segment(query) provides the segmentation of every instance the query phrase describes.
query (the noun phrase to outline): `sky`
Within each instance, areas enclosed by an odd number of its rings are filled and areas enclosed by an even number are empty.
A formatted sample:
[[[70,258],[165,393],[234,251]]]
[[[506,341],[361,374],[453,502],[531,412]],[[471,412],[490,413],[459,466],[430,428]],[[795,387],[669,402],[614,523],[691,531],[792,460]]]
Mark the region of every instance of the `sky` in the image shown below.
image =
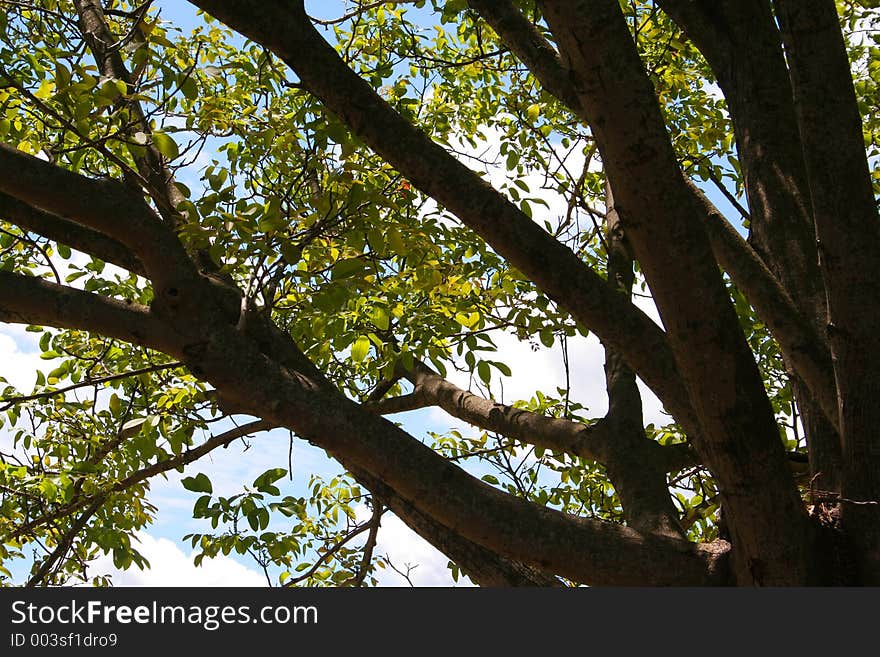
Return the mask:
[[[233,556],[205,560],[200,568],[193,565],[194,550],[182,538],[186,533],[208,531],[203,521],[194,521],[190,512],[197,495],[184,490],[179,479],[202,471],[210,476],[216,494],[235,494],[270,467],[287,467],[289,440],[287,432],[275,430],[255,437],[246,451],[238,441],[227,449],[216,450],[204,459],[187,467],[183,476],[172,472],[167,480],[154,481],[149,500],[159,508],[156,522],[138,536],[138,548],[152,565],[150,570],[117,571],[108,555],[91,564],[93,574],[110,574],[115,585],[136,586],[265,586],[267,581],[260,569],[249,557]],[[550,349],[540,346],[537,350],[502,332],[495,337],[502,360],[512,368],[512,377],[504,379],[505,400],[528,399],[538,390],[554,390],[565,385],[562,351],[558,345]],[[398,518],[385,514],[375,554],[386,555],[400,570],[410,569],[410,579],[416,586],[450,586],[455,584],[447,567],[448,559],[407,528]],[[607,408],[603,373],[604,353],[596,337],[569,339],[572,399],[585,405],[590,416],[600,417]],[[0,324],[0,373],[21,391],[31,390],[36,368],[45,368],[34,337],[21,326]],[[300,440],[294,440],[293,481],[282,481],[285,494],[304,495],[311,473],[330,478],[342,470],[320,450]],[[425,438],[428,431],[445,432],[453,428],[466,432],[470,429],[440,409],[434,408],[389,418],[405,423],[405,428],[416,437]],[[163,17],[187,28],[199,22],[190,4],[173,0],[162,0],[154,4],[161,8]],[[661,425],[668,421],[656,397],[641,384],[645,408],[645,422]],[[329,16],[339,15],[342,2],[309,2],[310,10]],[[378,573],[380,586],[405,586],[408,581],[388,568]],[[547,216],[564,215],[565,201],[548,196]],[[636,298],[634,302],[660,323],[650,299]],[[468,388],[467,376],[453,371],[449,378],[461,387]],[[488,171],[490,179],[500,183],[503,171]],[[727,210],[726,200],[710,191],[714,201]],[[538,175],[529,184],[533,190],[541,187]],[[370,515],[365,507],[356,509],[361,518]],[[10,438],[0,432],[0,446]],[[201,160],[206,163],[212,154],[206,153]],[[499,141],[487,133],[487,142]]]

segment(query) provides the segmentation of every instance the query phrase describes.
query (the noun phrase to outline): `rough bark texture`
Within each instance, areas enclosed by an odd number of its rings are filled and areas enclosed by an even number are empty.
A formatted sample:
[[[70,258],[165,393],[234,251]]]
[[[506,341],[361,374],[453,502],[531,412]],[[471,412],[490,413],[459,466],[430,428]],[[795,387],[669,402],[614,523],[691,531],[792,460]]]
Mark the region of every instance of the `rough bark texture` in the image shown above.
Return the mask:
[[[682,532],[677,513],[668,491],[666,472],[662,462],[653,456],[658,444],[646,437],[642,413],[642,402],[635,375],[612,348],[606,347],[605,371],[609,405],[604,421],[614,436],[614,449],[610,451],[606,464],[610,478],[620,496],[627,522],[640,531],[680,537]],[[606,184],[606,238],[608,280],[623,294],[630,298],[635,279],[633,265],[610,185]]]
[[[880,305],[880,270],[877,266],[877,255],[880,251],[880,220],[873,195],[855,94],[849,72],[849,64],[833,0],[805,0],[798,2],[780,1],[776,4],[786,43],[799,129],[815,219],[822,274],[827,298],[827,328],[837,379],[844,474],[842,491],[843,497],[872,504],[844,504],[842,516],[843,524],[857,546],[862,581],[880,585],[880,480],[880,377]]]
[[[806,514],[789,473],[773,415],[752,355],[746,344],[712,254],[709,241],[690,200],[649,81],[645,73],[617,1],[541,3],[574,80],[587,120],[594,131],[615,195],[615,202],[630,243],[649,283],[703,432],[696,447],[717,478],[724,495],[736,554],[737,577],[743,582],[779,584],[813,581],[814,557]]]
[[[750,212],[750,243],[800,310],[799,315],[811,323],[815,334],[825,342],[826,302],[820,276],[811,201],[790,84],[778,31],[768,2],[761,0],[724,0],[713,3],[696,3],[683,0],[659,0],[658,4],[680,25],[706,58],[712,68],[725,95],[733,122],[739,158],[743,173]],[[809,394],[802,382],[796,385],[798,404],[811,437],[810,446],[811,470],[819,475],[816,483],[825,489],[836,490],[840,479],[840,449],[836,417],[827,422],[820,416],[828,411],[828,400],[821,394]],[[797,370],[788,353],[787,362]]]

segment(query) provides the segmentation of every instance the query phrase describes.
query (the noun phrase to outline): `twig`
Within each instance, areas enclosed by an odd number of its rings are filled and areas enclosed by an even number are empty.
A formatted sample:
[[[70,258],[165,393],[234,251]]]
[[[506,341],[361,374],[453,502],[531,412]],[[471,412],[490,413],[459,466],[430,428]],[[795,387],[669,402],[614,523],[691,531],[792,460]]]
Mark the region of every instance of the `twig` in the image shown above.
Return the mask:
[[[324,20],[312,19],[315,24],[326,26],[342,23],[350,19],[358,17],[367,11],[380,7],[386,4],[407,4],[415,2],[417,0],[382,0],[364,5],[358,6],[358,8],[347,13],[338,18]]]
[[[343,547],[354,538],[372,527],[370,523],[365,524],[358,526],[339,541],[317,559],[314,565],[303,574],[285,583],[284,587],[289,588],[310,577]]]
[[[5,404],[0,407],[0,412],[6,411],[13,406],[23,402],[46,398],[65,393],[79,388],[91,386],[140,375],[179,367],[183,365],[180,361],[132,371],[83,381],[66,387],[31,395],[0,399],[0,403]]]
[[[47,557],[26,584],[25,588],[32,588],[39,584],[49,573],[57,562],[61,560],[66,553],[70,550],[77,535],[85,526],[91,518],[99,509],[104,501],[104,496],[98,496],[93,502],[77,519],[65,534],[54,550]]]
[[[98,498],[104,498],[110,494],[124,491],[136,484],[170,470],[189,464],[217,448],[226,446],[235,440],[256,432],[275,428],[269,422],[258,420],[241,426],[209,439],[198,447],[166,460],[151,465],[110,486],[106,490],[95,495],[76,500],[28,522],[0,537],[0,543],[7,542],[29,533],[40,526],[75,512]]]
[[[343,586],[357,587],[361,586],[369,570],[369,567],[376,544],[379,530],[384,509],[381,501],[373,497],[373,513],[369,524],[370,530],[358,568],[357,574],[343,583]]]

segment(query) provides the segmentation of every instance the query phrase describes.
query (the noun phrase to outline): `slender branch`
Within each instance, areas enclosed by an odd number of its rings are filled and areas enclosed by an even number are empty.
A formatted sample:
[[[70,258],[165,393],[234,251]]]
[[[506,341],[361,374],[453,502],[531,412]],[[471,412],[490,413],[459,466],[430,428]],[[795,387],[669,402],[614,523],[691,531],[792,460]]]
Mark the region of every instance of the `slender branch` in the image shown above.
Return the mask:
[[[183,365],[179,362],[162,364],[112,375],[86,380],[64,387],[31,395],[6,398],[0,398],[0,412],[5,411],[17,404],[64,394],[68,392],[82,387],[95,386],[140,375],[176,368]]]
[[[709,177],[718,190],[724,195],[727,200],[736,210],[744,220],[751,220],[750,212],[742,205],[737,197],[726,187],[721,179],[716,175],[711,166],[706,168],[707,173]]]
[[[94,495],[75,500],[44,515],[21,525],[0,538],[0,543],[26,536],[42,525],[66,516],[98,499],[103,499],[114,493],[122,492],[141,482],[173,469],[184,466],[197,460],[219,447],[225,447],[235,440],[256,432],[268,430],[274,427],[270,423],[260,420],[256,420],[213,437],[195,448],[184,452],[179,455],[144,468]]]
[[[331,548],[324,552],[306,572],[299,576],[285,583],[284,586],[290,588],[314,575],[317,570],[333,557],[337,553],[348,543],[357,536],[368,530],[373,531],[373,522],[368,522],[355,528],[334,544]]]
[[[378,410],[382,413],[400,412],[428,406],[438,406],[453,416],[483,429],[550,450],[605,463],[620,441],[604,418],[591,425],[564,419],[554,418],[489,400],[459,388],[422,363],[417,362],[412,370],[400,369],[400,373],[416,387],[412,394],[380,401],[365,405],[371,410]],[[677,470],[694,455],[685,456],[686,446],[662,446],[655,445],[651,456],[667,471]]]
[[[134,120],[126,127],[126,134],[142,133],[151,136],[153,131],[141,104],[136,98],[137,90],[131,74],[126,67],[118,49],[126,40],[118,41],[106,22],[101,0],[74,0],[80,23],[82,36],[92,52],[102,75],[123,81],[127,86],[128,93],[117,104],[129,108]],[[155,201],[161,215],[168,225],[176,227],[183,219],[176,207],[186,199],[176,186],[173,174],[161,152],[151,142],[146,144],[142,155],[136,155],[135,160],[139,175]],[[138,24],[149,8],[150,3],[144,3],[136,10],[130,36],[138,35]]]
[[[312,19],[315,24],[325,26],[336,25],[357,17],[370,10],[389,4],[413,4],[417,0],[380,0],[378,1],[369,3],[358,6],[358,8],[344,14],[338,18],[322,20],[318,19]]]
[[[627,524],[643,532],[678,537],[684,536],[674,504],[670,495],[665,464],[657,456],[663,448],[647,437],[644,427],[642,400],[635,374],[612,347],[605,346],[605,376],[608,399],[608,411],[604,420],[614,436],[605,464],[608,475],[618,494]],[[630,297],[635,279],[632,256],[627,245],[625,233],[610,183],[606,180],[606,220],[605,225],[608,280],[623,294]]]
[[[46,557],[37,570],[27,582],[24,588],[32,588],[41,583],[50,572],[57,562],[59,562],[70,549],[78,534],[83,530],[90,519],[97,513],[104,501],[104,496],[98,496],[70,527],[56,546],[52,553]]]
[[[360,587],[369,571],[369,567],[377,541],[382,516],[385,510],[383,503],[374,496],[373,499],[373,510],[369,525],[370,530],[363,551],[356,575],[344,582],[343,586]]]

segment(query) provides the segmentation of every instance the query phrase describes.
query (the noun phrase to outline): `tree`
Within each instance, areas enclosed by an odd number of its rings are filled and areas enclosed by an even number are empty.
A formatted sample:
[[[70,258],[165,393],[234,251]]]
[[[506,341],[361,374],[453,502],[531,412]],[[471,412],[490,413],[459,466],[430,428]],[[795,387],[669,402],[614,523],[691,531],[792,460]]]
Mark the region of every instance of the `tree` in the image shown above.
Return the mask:
[[[873,3],[855,0],[496,0],[352,2],[332,18],[311,17],[301,0],[192,0],[205,22],[191,31],[178,29],[147,3],[118,0],[1,0],[0,241],[0,320],[40,332],[43,358],[58,360],[30,394],[7,387],[2,404],[13,443],[0,464],[2,559],[36,548],[29,584],[67,582],[99,551],[112,551],[118,566],[144,565],[130,535],[150,522],[149,481],[246,437],[280,426],[327,451],[348,473],[330,482],[316,481],[311,499],[282,495],[276,483],[287,470],[273,467],[236,497],[217,496],[204,473],[182,479],[199,496],[192,513],[224,531],[191,536],[204,558],[237,549],[283,569],[282,583],[359,585],[370,580],[381,516],[388,509],[450,558],[452,568],[482,585],[779,585],[880,583],[880,234],[876,201],[880,125],[876,102],[880,73]],[[501,331],[546,346],[594,333],[604,346],[608,413],[593,419],[561,388],[507,404],[499,394],[499,380],[514,373],[494,346]],[[476,428],[476,434],[433,435],[426,443],[383,416],[435,405]],[[668,426],[645,425],[638,376],[671,416]],[[634,286],[654,300],[663,328],[633,301]],[[220,418],[237,418],[237,427],[199,440]],[[373,515],[356,523],[351,508],[367,499]],[[727,217],[711,199],[724,195],[739,216]],[[454,384],[456,370],[470,373],[471,389]],[[291,518],[280,531],[267,531],[273,517]],[[75,271],[63,281],[57,267],[64,258]]]

